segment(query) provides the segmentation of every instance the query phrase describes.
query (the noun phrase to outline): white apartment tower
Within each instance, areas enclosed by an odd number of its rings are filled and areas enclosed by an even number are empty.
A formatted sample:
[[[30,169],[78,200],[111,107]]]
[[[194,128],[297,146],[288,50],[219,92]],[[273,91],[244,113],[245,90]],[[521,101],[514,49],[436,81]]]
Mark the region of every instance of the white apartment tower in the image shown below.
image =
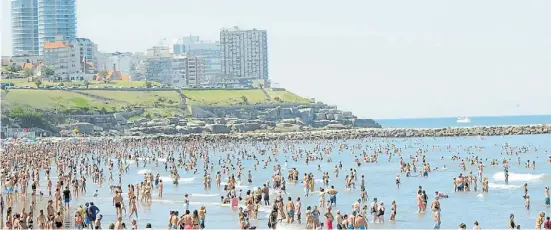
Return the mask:
[[[38,4],[37,0],[12,0],[11,5],[12,40],[13,54],[15,56],[34,55],[38,55],[40,49],[38,35]]]
[[[11,20],[12,30],[13,52],[13,56],[30,55],[44,55],[43,49],[46,42],[54,42],[59,35],[66,41],[73,41],[76,37],[77,24],[76,19],[76,0],[11,0],[11,12],[12,16]]]
[[[38,16],[38,41],[39,47],[43,47],[47,40],[48,41],[52,42],[56,40],[59,35],[66,41],[73,41],[76,37],[77,24],[76,9],[76,0],[37,0],[38,2],[37,6]],[[42,50],[39,50],[41,55],[43,55]]]
[[[246,80],[250,81],[255,80],[268,80],[269,75],[268,72],[267,31],[254,29],[250,30],[241,30],[237,27],[229,29],[222,29],[220,32],[220,46],[222,58],[222,74],[227,78],[239,80]]]

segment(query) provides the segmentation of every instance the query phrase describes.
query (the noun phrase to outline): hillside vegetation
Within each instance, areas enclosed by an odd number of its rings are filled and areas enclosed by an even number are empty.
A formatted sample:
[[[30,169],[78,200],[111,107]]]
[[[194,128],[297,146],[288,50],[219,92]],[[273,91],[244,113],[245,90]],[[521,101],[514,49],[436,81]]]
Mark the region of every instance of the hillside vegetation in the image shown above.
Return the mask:
[[[113,80],[108,82],[98,81],[88,81],[87,84],[89,88],[95,88],[112,87],[116,88],[121,87],[146,87],[146,81],[131,81]],[[27,86],[27,87],[36,88],[35,82],[30,82],[25,78],[20,78],[18,79],[2,79],[0,82],[3,83],[12,83],[16,86],[22,87]],[[83,82],[54,82],[45,80],[40,82],[42,86],[81,86],[83,87],[87,85]],[[151,86],[160,86],[160,83],[150,81]]]
[[[125,103],[123,103],[112,101],[103,101],[76,93],[77,92],[58,90],[44,90],[22,89],[15,90],[3,90],[8,92],[3,93],[2,102],[2,108],[20,106],[24,108],[32,108],[48,111],[60,111],[62,112],[68,110],[101,110],[114,111],[121,110]]]
[[[252,89],[248,90],[183,90],[183,92],[190,104],[195,104],[217,106],[240,105],[250,104],[281,103],[309,103],[308,99],[300,97],[295,94],[288,91],[273,91],[268,89],[264,91],[259,89]]]
[[[182,99],[177,91],[149,91],[145,90],[141,91],[109,90],[86,90],[82,89],[68,90],[21,89],[10,89],[8,90],[2,90],[2,108],[7,109],[12,108],[17,106],[29,109],[36,109],[44,111],[55,111],[59,112],[74,111],[92,112],[95,111],[112,112],[128,110],[134,108],[178,108],[185,109]],[[235,105],[243,105],[289,103],[309,103],[309,100],[287,91],[278,91],[254,89],[248,90],[195,90],[182,90],[184,96],[188,105],[228,106]]]

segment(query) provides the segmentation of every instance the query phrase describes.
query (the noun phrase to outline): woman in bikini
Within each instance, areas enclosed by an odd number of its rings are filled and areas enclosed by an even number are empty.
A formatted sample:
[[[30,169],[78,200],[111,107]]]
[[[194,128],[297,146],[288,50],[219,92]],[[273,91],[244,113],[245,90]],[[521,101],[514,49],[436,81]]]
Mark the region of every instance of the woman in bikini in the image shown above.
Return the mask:
[[[395,221],[396,214],[397,210],[396,212],[397,209],[395,200],[392,201],[391,212],[390,217],[390,221]]]

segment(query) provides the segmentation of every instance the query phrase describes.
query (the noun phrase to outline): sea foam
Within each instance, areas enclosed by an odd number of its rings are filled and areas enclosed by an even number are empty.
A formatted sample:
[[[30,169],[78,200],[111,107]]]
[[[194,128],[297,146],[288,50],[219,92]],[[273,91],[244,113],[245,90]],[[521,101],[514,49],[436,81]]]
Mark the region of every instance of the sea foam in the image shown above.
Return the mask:
[[[192,197],[218,197],[221,195],[219,194],[191,194]]]
[[[515,185],[505,184],[489,183],[488,185],[489,189],[500,190],[511,190],[518,189],[522,187],[522,185]]]
[[[194,182],[195,178],[196,177],[192,177],[188,178],[180,178],[178,181],[181,183],[190,183]],[[165,183],[173,183],[173,179],[172,177],[164,176],[159,178]]]
[[[151,173],[152,171],[148,169],[140,169],[137,173],[137,174],[142,175],[146,174],[147,173]]]
[[[525,174],[509,173],[509,176],[508,181],[511,182],[533,182],[541,180],[544,176],[544,174]],[[505,181],[505,176],[504,172],[498,172],[493,175],[493,179],[496,181]]]

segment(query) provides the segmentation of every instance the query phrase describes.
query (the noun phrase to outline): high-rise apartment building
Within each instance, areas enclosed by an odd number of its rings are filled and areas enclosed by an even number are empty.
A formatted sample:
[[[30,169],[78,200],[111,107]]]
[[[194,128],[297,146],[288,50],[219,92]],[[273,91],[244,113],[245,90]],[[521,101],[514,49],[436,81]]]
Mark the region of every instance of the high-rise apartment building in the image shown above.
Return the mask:
[[[173,84],[172,73],[172,61],[170,56],[146,56],[145,65],[145,80],[157,82],[164,84]]]
[[[267,81],[269,76],[268,71],[267,34],[266,30],[259,30],[255,29],[249,30],[241,30],[237,27],[230,29],[222,29],[220,32],[220,43],[222,58],[222,73],[226,79],[227,78],[241,80],[263,80]]]
[[[172,76],[172,85],[191,87],[199,87],[204,74],[204,58],[196,56],[189,54],[180,55],[173,57],[171,62]]]
[[[38,0],[12,0],[11,5],[12,43],[13,56],[19,56],[38,55],[41,48],[39,45],[38,34],[38,13],[37,9],[38,5]]]
[[[73,41],[76,37],[76,0],[12,0],[11,4],[12,18],[12,30],[13,52],[13,56],[30,55],[43,55],[43,49],[46,41],[52,42],[56,41],[56,37],[60,36],[67,41]]]
[[[180,38],[172,45],[173,55],[190,54],[194,56],[202,58],[204,62],[204,79],[210,79],[215,77],[221,73],[221,60],[222,62],[221,54],[220,43],[216,42],[200,40],[198,36],[189,36]]]
[[[45,41],[55,41],[56,37],[60,36],[67,41],[73,41],[76,37],[76,0],[35,0],[38,1],[37,7],[38,17],[38,41],[39,47],[44,47]],[[42,49],[40,49],[40,55],[42,55]]]
[[[96,57],[98,50],[98,46],[89,39],[87,38],[76,38],[75,40],[78,45],[80,49],[80,58],[81,62],[92,63],[94,66],[97,65],[97,57]]]

